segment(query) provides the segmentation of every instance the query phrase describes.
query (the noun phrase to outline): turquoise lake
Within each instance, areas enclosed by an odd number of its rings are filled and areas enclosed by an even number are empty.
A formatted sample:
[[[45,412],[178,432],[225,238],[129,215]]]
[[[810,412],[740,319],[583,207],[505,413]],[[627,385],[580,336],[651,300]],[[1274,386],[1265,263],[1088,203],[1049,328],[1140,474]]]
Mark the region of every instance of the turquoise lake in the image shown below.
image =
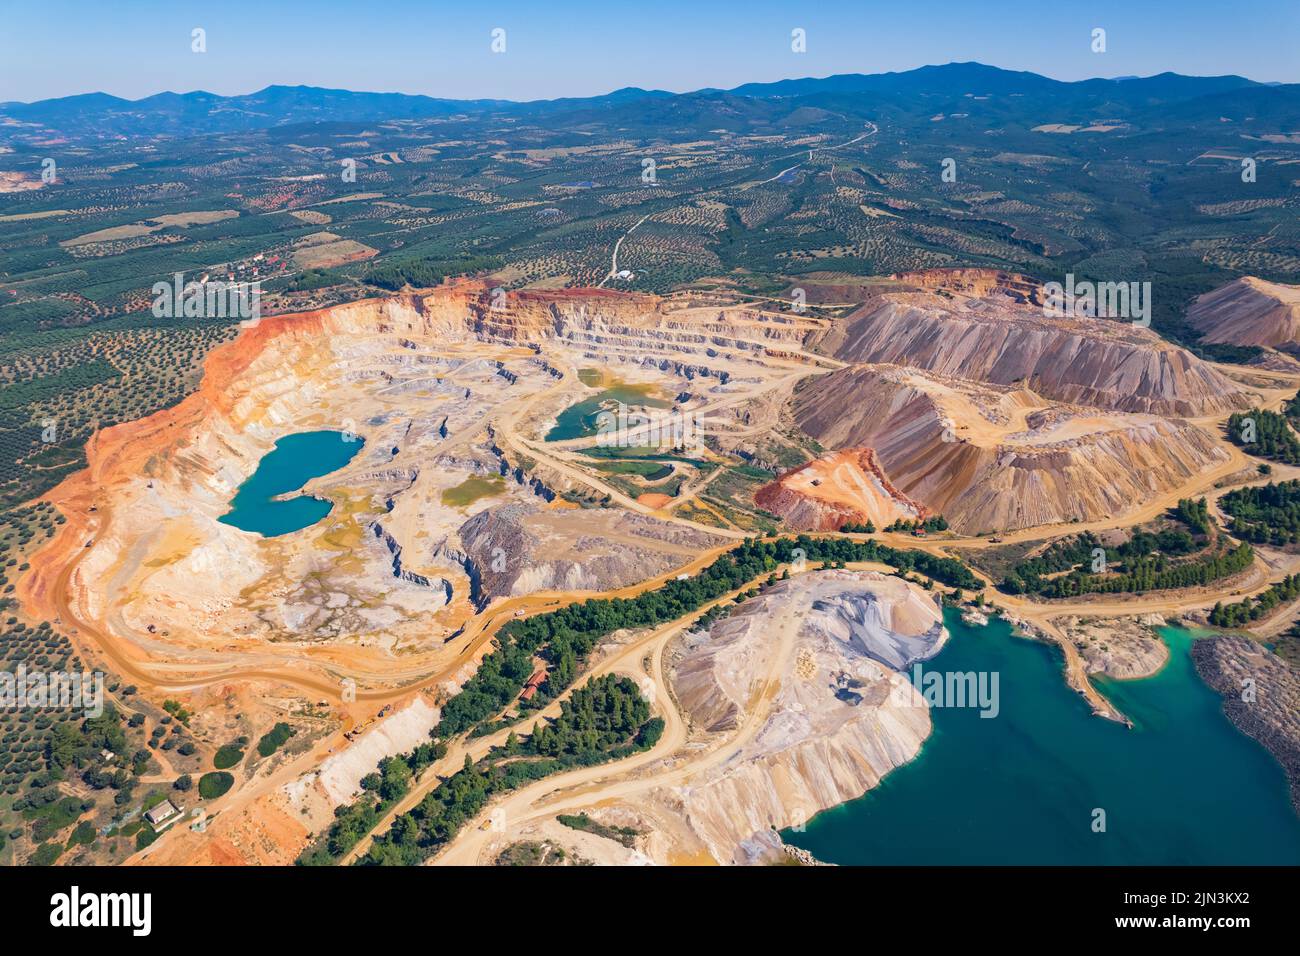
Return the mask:
[[[597,434],[597,418],[601,411],[607,409],[617,413],[617,405],[644,406],[655,408],[671,408],[671,402],[655,397],[651,386],[620,383],[605,389],[593,397],[574,404],[565,409],[557,416],[556,423],[545,436],[546,441],[570,440]]]
[[[347,464],[363,446],[363,440],[337,431],[316,431],[289,435],[277,441],[273,449],[263,457],[254,473],[239,488],[231,503],[231,510],[218,520],[241,529],[270,537],[286,534],[309,527],[328,515],[332,506],[329,501],[302,494],[280,500],[275,499],[299,490],[310,479],[328,474]]]
[[[1200,680],[1189,657],[1194,634],[1182,628],[1159,628],[1172,654],[1159,674],[1137,681],[1097,680],[1097,687],[1135,722],[1133,730],[1092,715],[1085,701],[1065,685],[1058,648],[1013,636],[1009,625],[995,617],[988,627],[969,627],[950,610],[945,618],[952,638],[936,658],[921,665],[928,671],[999,672],[1000,714],[982,719],[975,708],[932,708],[933,731],[915,760],[897,769],[864,797],[814,816],[803,832],[783,831],[783,838],[826,862],[842,864],[1100,864],[1130,865],[1300,864],[1300,822],[1290,805],[1284,772],[1264,748],[1235,729],[1221,711],[1221,699]],[[1092,832],[1094,807],[1106,812],[1106,832]]]

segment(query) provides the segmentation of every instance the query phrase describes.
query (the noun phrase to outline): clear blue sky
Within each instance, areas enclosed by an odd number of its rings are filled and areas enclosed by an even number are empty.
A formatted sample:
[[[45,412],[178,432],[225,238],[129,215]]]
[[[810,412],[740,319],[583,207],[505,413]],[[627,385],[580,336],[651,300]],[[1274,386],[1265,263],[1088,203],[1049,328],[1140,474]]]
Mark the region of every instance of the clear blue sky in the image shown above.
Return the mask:
[[[1174,71],[1199,75],[1237,73],[1262,81],[1300,82],[1300,0],[1087,0],[902,0],[839,0],[727,3],[693,0],[599,0],[595,2],[384,0],[207,0],[0,0],[0,100],[30,100],[100,90],[131,99],[164,90],[245,93],[273,84],[299,84],[452,97],[528,99],[597,94],[626,85],[684,91],[793,77],[908,69],[929,63],[971,60],[1068,79]],[[800,56],[790,51],[790,31],[797,26],[807,30],[808,51]],[[1096,55],[1088,48],[1093,27],[1106,28],[1108,52]],[[491,29],[506,29],[506,53],[495,56],[489,49]],[[206,29],[208,53],[190,52],[192,28]]]

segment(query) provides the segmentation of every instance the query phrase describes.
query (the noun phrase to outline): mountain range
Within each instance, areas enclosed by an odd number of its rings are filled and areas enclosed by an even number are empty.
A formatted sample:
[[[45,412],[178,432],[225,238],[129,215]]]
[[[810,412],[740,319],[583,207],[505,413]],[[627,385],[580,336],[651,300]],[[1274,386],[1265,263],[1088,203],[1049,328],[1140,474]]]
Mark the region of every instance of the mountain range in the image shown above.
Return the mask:
[[[908,113],[939,112],[964,104],[994,119],[1051,111],[1044,122],[1104,119],[1202,121],[1265,119],[1271,124],[1300,126],[1300,84],[1264,84],[1236,75],[1201,77],[1164,72],[1150,77],[1067,81],[970,62],[924,67],[902,72],[839,75],[746,84],[729,90],[705,89],[681,94],[628,87],[598,96],[522,102],[489,99],[456,100],[398,93],[357,92],[305,86],[271,86],[250,94],[223,96],[203,91],[185,93],[165,92],[134,101],[99,92],[26,103],[0,102],[0,122],[11,132],[42,129],[67,136],[184,136],[245,131],[308,123],[499,116],[526,118],[562,114],[575,121],[617,121],[623,116],[645,122],[657,114],[677,120],[691,114],[716,115],[725,127],[744,117],[766,117],[803,108],[858,111],[864,107]]]

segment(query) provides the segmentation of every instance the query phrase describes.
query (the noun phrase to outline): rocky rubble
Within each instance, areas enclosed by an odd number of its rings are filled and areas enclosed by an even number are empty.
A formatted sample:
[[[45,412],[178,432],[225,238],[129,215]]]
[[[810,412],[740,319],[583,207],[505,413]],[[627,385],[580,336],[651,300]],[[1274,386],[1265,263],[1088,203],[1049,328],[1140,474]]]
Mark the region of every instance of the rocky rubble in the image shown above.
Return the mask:
[[[1245,636],[1238,634],[1223,634],[1198,640],[1193,644],[1192,655],[1198,673],[1207,684],[1223,696],[1223,710],[1235,726],[1264,746],[1285,769],[1289,783],[1293,805],[1300,814],[1300,674],[1279,657]]]

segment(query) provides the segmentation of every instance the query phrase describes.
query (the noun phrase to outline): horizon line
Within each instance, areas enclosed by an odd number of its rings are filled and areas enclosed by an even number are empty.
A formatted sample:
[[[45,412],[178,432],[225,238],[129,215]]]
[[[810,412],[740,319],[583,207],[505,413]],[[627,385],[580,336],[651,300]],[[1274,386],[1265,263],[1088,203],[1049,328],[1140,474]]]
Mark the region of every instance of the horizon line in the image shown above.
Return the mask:
[[[1147,75],[1125,74],[1111,77],[1095,76],[1072,80],[1065,80],[1029,70],[1010,69],[974,60],[953,60],[946,63],[927,63],[904,70],[895,70],[876,73],[833,73],[822,76],[791,76],[773,80],[747,81],[732,87],[707,86],[683,90],[626,86],[588,94],[522,100],[487,97],[468,98],[440,96],[429,93],[414,93],[397,90],[367,90],[322,86],[300,83],[273,83],[245,92],[223,94],[197,88],[183,92],[165,89],[133,99],[106,92],[102,89],[30,100],[0,100],[0,106],[26,106],[99,95],[134,104],[163,95],[188,96],[203,94],[224,98],[249,96],[271,89],[307,89],[356,94],[391,95],[459,103],[494,103],[518,105],[601,98],[626,90],[681,96],[703,93],[728,93],[745,86],[773,85],[787,82],[822,81],[839,77],[861,77],[901,75],[927,69],[940,69],[953,66],[978,66],[1004,73],[1027,75],[1066,85],[1072,85],[1097,81],[1120,82],[1148,79],[1166,75],[1200,79],[1235,77],[1260,86],[1279,86],[1296,85],[1300,82],[1256,80],[1240,73],[1195,74],[1166,70]]]

